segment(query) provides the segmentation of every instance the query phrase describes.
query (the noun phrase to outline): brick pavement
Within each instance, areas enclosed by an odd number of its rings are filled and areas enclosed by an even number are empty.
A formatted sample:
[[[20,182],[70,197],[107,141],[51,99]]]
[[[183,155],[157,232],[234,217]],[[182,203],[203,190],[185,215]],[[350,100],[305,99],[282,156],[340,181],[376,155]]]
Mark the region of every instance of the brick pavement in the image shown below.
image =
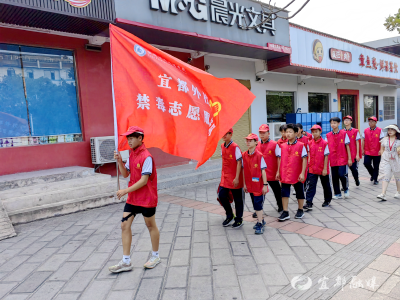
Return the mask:
[[[321,190],[317,191],[315,210],[302,220],[292,220],[279,229],[272,218],[278,217],[271,194],[267,198],[265,212],[268,216],[269,225],[262,236],[255,236],[250,221],[240,229],[223,228],[221,210],[214,206],[217,180],[161,192],[157,215],[157,223],[161,232],[160,254],[163,262],[153,270],[143,270],[142,265],[149,258],[151,247],[150,238],[141,216],[137,217],[132,228],[133,234],[132,261],[135,269],[130,273],[110,274],[107,267],[121,260],[122,251],[119,226],[123,205],[119,204],[16,226],[18,236],[0,242],[0,299],[187,299],[327,299],[334,297],[341,300],[341,286],[334,287],[338,276],[346,277],[345,287],[352,276],[359,275],[365,279],[374,274],[378,279],[379,289],[375,292],[360,287],[357,293],[357,298],[372,296],[378,299],[398,298],[398,271],[393,268],[399,264],[400,245],[395,242],[400,238],[400,200],[390,198],[385,204],[376,200],[380,187],[370,185],[364,169],[362,171],[363,181],[360,189],[351,184],[351,199],[335,201],[331,208],[321,209]],[[313,283],[310,289],[301,291],[292,287],[289,282],[296,276],[310,277]],[[329,290],[321,290],[317,280],[324,276],[329,278],[326,283]],[[296,207],[295,199],[291,199],[290,208],[294,211]],[[247,211],[251,211],[251,202],[246,198]],[[394,194],[394,184],[389,191]],[[361,236],[352,241],[354,235]]]

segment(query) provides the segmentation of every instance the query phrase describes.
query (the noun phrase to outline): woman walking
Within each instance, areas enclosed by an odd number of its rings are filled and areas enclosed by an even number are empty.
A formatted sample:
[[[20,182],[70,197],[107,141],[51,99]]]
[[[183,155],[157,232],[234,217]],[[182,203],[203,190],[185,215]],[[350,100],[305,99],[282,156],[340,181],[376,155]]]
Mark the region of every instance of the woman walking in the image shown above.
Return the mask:
[[[382,193],[376,197],[382,200],[382,201],[386,201],[386,191],[390,181],[393,175],[396,181],[397,190],[394,196],[396,198],[400,198],[400,161],[399,157],[400,149],[400,128],[396,125],[390,125],[384,128],[387,129],[387,136],[381,140],[381,148],[379,153],[382,157],[381,162],[379,168],[379,175],[378,180],[382,182]]]

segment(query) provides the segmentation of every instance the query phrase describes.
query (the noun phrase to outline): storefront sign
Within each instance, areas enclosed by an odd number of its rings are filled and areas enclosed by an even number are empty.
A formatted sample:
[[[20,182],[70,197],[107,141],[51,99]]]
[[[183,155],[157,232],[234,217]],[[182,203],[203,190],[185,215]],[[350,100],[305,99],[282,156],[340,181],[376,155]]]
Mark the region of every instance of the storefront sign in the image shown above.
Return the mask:
[[[359,64],[360,67],[363,67],[381,71],[383,72],[398,73],[398,65],[396,62],[379,59],[379,63],[375,57],[370,58],[367,54],[366,58],[363,54],[360,54],[359,59],[360,63]]]
[[[266,20],[269,17],[261,11],[257,11],[254,7],[246,8],[238,3],[225,0],[209,0],[209,6],[206,0],[183,0],[175,6],[175,0],[150,0],[150,8],[153,10],[161,10],[161,12],[169,12],[174,15],[176,15],[189,7],[188,12],[195,20],[205,22],[209,21],[209,15],[212,17],[210,21],[222,25],[233,26],[236,24],[240,29],[247,26],[252,27]],[[276,31],[274,20],[270,20],[259,26],[254,29],[257,32],[262,34],[269,31],[272,36],[274,36]]]
[[[91,3],[91,0],[64,0],[67,2],[72,6],[74,7],[81,8],[85,7]]]
[[[272,51],[284,53],[289,54],[293,53],[291,47],[288,47],[271,43],[267,43],[267,47]]]
[[[313,52],[313,59],[319,63],[321,63],[323,59],[324,55],[323,46],[320,40],[319,39],[315,39],[313,42],[313,48],[312,46]]]
[[[339,50],[334,48],[330,48],[329,53],[331,60],[343,62],[350,63],[352,62],[352,56],[351,52],[347,51]]]

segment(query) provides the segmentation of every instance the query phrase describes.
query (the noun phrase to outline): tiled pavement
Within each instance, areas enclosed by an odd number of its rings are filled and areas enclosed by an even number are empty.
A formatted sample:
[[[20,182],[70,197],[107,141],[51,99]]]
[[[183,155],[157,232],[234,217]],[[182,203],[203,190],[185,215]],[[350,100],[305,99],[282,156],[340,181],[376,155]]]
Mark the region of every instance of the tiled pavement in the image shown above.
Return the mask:
[[[356,188],[351,181],[351,199],[337,201],[329,208],[322,208],[321,190],[317,191],[314,210],[303,219],[285,223],[283,228],[271,218],[263,236],[255,236],[250,221],[238,230],[222,227],[223,216],[216,206],[215,193],[218,182],[214,181],[161,192],[157,215],[157,223],[161,232],[160,254],[163,262],[153,270],[143,270],[142,265],[149,256],[151,247],[149,235],[141,216],[137,217],[132,227],[133,233],[132,261],[135,267],[134,271],[115,275],[108,272],[108,266],[117,263],[122,255],[119,226],[123,205],[119,204],[16,226],[18,236],[0,242],[0,299],[9,299],[198,299],[330,299],[349,299],[354,296],[358,299],[400,299],[400,293],[400,248],[396,241],[400,238],[400,200],[390,198],[386,203],[378,202],[375,197],[380,188],[371,185],[363,169],[363,179],[361,187]],[[265,213],[271,217],[277,217],[272,193],[266,198]],[[364,287],[352,288],[347,283],[357,274],[364,282]],[[374,291],[369,291],[366,281],[376,276]],[[303,275],[293,289],[290,283],[294,277]],[[337,281],[338,277],[345,278],[343,292]],[[293,212],[296,208],[296,203],[293,198],[289,204]],[[246,199],[247,210],[251,212],[251,202]],[[390,184],[390,194],[395,194],[394,184]],[[307,290],[307,276],[313,283]],[[321,289],[324,279],[327,289]]]

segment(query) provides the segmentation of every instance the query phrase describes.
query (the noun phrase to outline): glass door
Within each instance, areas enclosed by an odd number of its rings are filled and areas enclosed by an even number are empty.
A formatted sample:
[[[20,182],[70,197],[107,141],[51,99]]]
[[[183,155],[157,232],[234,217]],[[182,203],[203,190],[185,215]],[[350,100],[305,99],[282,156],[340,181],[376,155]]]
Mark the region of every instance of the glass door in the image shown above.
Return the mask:
[[[355,129],[357,126],[357,125],[355,121],[356,120],[355,115],[356,117],[355,99],[355,95],[340,95],[340,102],[342,114],[343,117],[349,115],[353,117],[353,121],[352,125]],[[345,127],[343,121],[342,124],[342,128],[344,128]]]

